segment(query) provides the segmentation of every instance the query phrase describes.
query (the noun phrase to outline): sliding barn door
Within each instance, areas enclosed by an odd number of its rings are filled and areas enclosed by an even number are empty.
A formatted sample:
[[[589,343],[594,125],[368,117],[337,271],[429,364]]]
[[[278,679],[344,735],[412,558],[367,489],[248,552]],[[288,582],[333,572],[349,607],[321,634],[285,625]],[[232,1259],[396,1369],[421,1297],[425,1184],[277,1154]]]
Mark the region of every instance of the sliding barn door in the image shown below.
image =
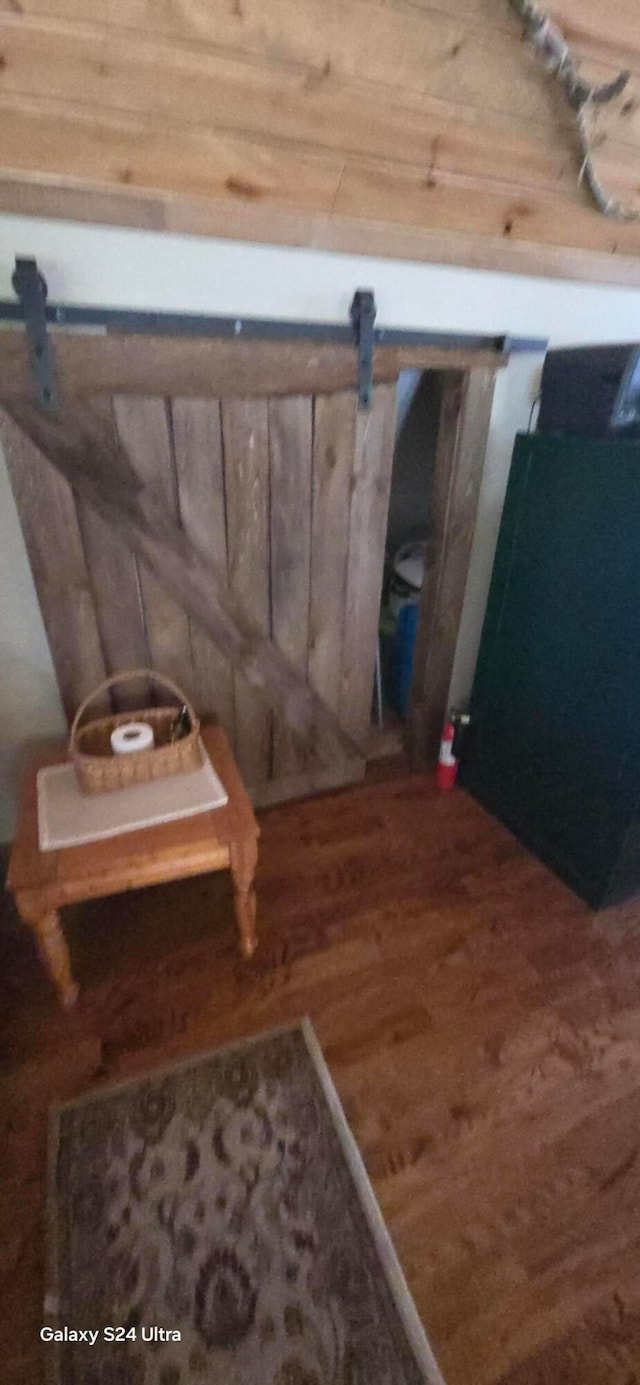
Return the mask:
[[[226,730],[255,802],[267,802],[360,777],[364,766],[362,751],[370,719],[395,421],[395,383],[376,385],[370,412],[358,413],[355,391],[221,399],[163,395],[109,394],[62,406],[57,417],[41,414],[34,405],[9,403],[0,418],[0,431],[63,702],[69,718],[90,687],[117,669],[148,665],[178,680],[204,717],[216,715]],[[149,692],[142,683],[123,705],[133,707]]]

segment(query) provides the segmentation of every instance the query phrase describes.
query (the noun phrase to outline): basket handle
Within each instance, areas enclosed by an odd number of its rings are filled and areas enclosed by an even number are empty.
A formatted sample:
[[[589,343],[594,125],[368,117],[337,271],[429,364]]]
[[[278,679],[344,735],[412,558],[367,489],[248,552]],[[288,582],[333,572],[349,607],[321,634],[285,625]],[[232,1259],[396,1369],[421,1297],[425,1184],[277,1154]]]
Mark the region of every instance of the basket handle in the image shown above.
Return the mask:
[[[198,720],[193,706],[182,690],[172,679],[149,668],[140,668],[121,672],[112,675],[99,684],[81,703],[75,715],[71,726],[69,744],[72,750],[81,719],[92,702],[105,691],[122,682],[127,682],[137,679],[146,678],[161,684],[176,697],[180,705],[186,705],[193,727]]]

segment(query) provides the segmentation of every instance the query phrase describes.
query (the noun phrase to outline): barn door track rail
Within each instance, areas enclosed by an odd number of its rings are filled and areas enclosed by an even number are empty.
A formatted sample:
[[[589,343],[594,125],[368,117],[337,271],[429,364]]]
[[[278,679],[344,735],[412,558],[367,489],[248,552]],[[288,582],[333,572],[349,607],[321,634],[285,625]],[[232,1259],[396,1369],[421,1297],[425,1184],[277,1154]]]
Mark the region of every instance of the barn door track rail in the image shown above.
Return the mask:
[[[356,289],[350,307],[349,320],[341,323],[221,316],[109,308],[47,302],[47,283],[33,257],[17,257],[12,281],[16,300],[0,300],[0,324],[25,324],[36,401],[43,409],[52,410],[58,406],[55,364],[55,335],[48,332],[49,327],[117,333],[280,341],[301,340],[353,346],[357,354],[358,406],[365,411],[371,407],[375,350],[377,346],[417,348],[462,349],[470,352],[495,353],[496,359],[519,352],[544,353],[548,345],[546,339],[430,331],[426,332],[375,326],[377,307],[373,289]]]

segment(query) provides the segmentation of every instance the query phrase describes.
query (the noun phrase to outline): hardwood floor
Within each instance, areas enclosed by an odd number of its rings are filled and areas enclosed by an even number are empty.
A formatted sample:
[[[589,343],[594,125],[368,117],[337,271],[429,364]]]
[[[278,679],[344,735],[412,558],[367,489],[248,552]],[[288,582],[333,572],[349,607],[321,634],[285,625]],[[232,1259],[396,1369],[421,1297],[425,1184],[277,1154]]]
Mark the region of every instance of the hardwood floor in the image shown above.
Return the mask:
[[[330,797],[275,808],[263,814],[259,892],[260,949],[248,965],[237,956],[230,881],[219,874],[78,907],[69,913],[72,956],[83,993],[75,1013],[59,1009],[35,959],[31,939],[6,909],[0,944],[3,1010],[0,1092],[0,1329],[3,1385],[38,1385],[43,1249],[43,1187],[47,1106],[86,1088],[308,1013],[312,1018],[448,1385],[638,1385],[640,1374],[640,903],[594,916],[463,793],[437,796],[430,777],[395,773]]]

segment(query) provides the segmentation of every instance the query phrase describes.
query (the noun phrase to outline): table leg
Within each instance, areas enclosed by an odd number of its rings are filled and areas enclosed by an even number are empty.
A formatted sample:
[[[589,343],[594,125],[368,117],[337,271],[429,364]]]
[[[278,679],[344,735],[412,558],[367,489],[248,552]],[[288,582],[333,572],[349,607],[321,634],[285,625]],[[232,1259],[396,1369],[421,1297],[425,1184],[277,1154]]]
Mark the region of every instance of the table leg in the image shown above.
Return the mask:
[[[258,855],[257,838],[253,836],[232,844],[230,852],[230,864],[234,882],[236,919],[239,931],[241,952],[245,958],[249,959],[255,951],[257,944],[255,925],[256,919],[256,896],[254,884]]]
[[[32,928],[36,936],[41,959],[57,991],[61,1003],[68,1009],[75,1004],[78,993],[78,987],[72,975],[69,952],[62,928],[58,911],[54,909],[35,917],[26,915],[17,902],[22,919]]]

